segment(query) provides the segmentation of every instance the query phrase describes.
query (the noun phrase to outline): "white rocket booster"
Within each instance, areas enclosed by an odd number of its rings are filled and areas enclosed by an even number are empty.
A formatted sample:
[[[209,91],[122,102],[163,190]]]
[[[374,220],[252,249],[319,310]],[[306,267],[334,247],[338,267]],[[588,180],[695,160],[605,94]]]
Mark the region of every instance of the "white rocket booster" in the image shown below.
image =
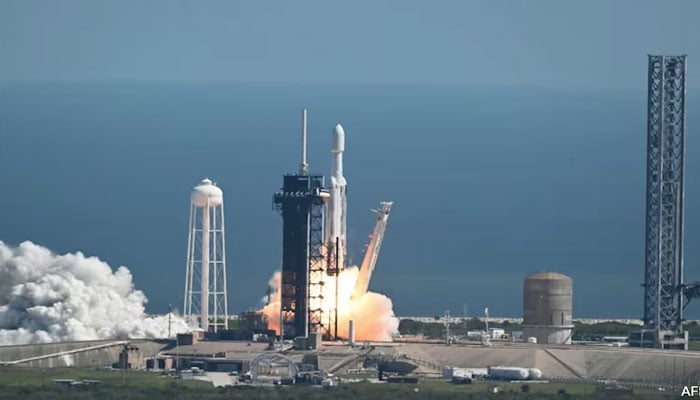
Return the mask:
[[[328,206],[328,217],[327,242],[331,251],[331,255],[335,255],[335,245],[337,240],[338,246],[338,269],[343,269],[345,265],[346,247],[347,217],[346,181],[343,175],[343,155],[345,144],[345,134],[342,126],[339,124],[335,126],[333,137],[333,146],[332,151],[334,158],[331,180],[330,195],[330,200]]]

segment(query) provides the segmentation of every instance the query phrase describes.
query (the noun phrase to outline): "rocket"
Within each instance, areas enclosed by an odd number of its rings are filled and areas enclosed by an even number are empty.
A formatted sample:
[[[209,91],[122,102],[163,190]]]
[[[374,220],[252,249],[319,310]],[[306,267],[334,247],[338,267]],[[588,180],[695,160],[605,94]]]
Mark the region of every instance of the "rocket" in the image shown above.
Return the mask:
[[[341,270],[345,267],[346,247],[347,219],[347,202],[346,189],[347,183],[343,173],[343,156],[345,145],[345,134],[342,126],[339,124],[335,126],[333,134],[333,144],[332,151],[334,158],[332,173],[330,180],[330,196],[327,213],[328,220],[326,241],[330,250],[331,257],[335,257],[337,250],[337,258],[338,262],[337,269]]]
[[[332,173],[330,180],[329,197],[327,204],[327,219],[326,240],[330,263],[337,259],[334,270],[340,271],[344,269],[346,261],[347,205],[347,183],[343,173],[343,155],[345,148],[345,133],[343,127],[339,124],[334,127],[332,151],[334,158]],[[393,202],[381,202],[381,209],[376,211],[377,215],[374,231],[370,236],[370,241],[366,249],[351,298],[357,299],[367,293],[372,275],[375,269],[391,209]]]

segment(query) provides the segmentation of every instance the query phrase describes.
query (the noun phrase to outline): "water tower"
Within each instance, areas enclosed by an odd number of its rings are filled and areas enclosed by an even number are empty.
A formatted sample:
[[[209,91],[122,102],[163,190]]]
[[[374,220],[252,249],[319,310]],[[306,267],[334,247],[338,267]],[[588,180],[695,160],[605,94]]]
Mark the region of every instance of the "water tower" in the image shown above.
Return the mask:
[[[216,332],[221,329],[226,329],[227,315],[227,302],[225,254],[223,191],[208,179],[204,179],[193,189],[191,197],[184,303],[183,312],[189,323],[193,325],[198,321],[200,328],[206,332],[212,330]]]

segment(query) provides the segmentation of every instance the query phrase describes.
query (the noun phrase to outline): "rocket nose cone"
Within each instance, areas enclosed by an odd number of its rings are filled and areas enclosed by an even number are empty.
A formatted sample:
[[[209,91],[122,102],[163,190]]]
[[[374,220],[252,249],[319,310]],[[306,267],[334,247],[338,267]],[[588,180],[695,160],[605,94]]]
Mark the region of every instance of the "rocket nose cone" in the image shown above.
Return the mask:
[[[342,125],[338,124],[335,127],[334,131],[333,146],[333,150],[336,152],[343,152],[344,150],[345,138],[344,140],[345,133],[343,128]]]

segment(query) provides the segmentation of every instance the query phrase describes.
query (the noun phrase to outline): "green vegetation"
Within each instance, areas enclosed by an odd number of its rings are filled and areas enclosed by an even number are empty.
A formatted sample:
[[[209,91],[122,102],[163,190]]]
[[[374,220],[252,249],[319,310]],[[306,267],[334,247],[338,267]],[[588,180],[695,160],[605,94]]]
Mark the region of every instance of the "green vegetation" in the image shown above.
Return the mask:
[[[696,340],[690,340],[689,343],[689,347],[688,349],[692,351],[700,351],[700,341]]]
[[[628,336],[631,331],[640,329],[639,325],[614,322],[605,322],[593,324],[586,324],[574,321],[573,340],[595,340],[605,336]],[[435,322],[424,322],[408,319],[401,319],[398,332],[402,335],[421,335],[430,338],[436,338],[445,339],[445,326],[440,317],[435,317]],[[477,318],[472,318],[464,322],[450,323],[450,332],[454,335],[465,335],[467,331],[477,331],[486,329],[485,323]],[[507,322],[501,323],[489,322],[489,327],[504,329],[507,334],[516,331],[522,331],[522,325],[518,323],[511,323]],[[690,339],[700,341],[700,325],[696,320],[684,324],[684,329],[688,330]],[[696,344],[691,350],[700,350],[700,345]]]
[[[435,322],[422,322],[409,319],[401,319],[399,326],[399,333],[403,335],[423,335],[430,338],[445,338],[445,324],[440,319],[440,317],[435,317]],[[486,329],[485,323],[477,318],[471,318],[465,322],[451,323],[450,328],[451,335],[465,335],[467,331],[477,331]],[[521,324],[505,322],[499,323],[489,322],[489,327],[503,329],[508,333],[522,330]]]
[[[631,331],[640,329],[640,325],[631,324],[627,324],[616,322],[607,322],[592,324],[586,324],[575,322],[574,324],[573,337],[574,340],[594,340],[597,338],[604,336],[628,336]]]
[[[609,322],[593,324],[586,324],[575,322],[574,325],[573,336],[574,340],[592,340],[598,337],[607,336],[627,336],[631,330],[639,329],[638,325]],[[403,335],[422,335],[432,338],[444,338],[445,334],[445,325],[437,316],[435,322],[423,322],[407,319],[401,320],[399,326],[399,333]],[[472,318],[464,322],[450,324],[450,333],[456,335],[465,335],[467,331],[475,331],[484,330],[486,327],[484,322],[476,318]],[[490,322],[488,327],[504,329],[505,333],[510,333],[514,331],[522,331],[522,325],[518,323],[511,323],[507,322],[501,323]],[[696,326],[699,337],[700,335],[700,326]]]
[[[261,387],[244,386],[221,388],[214,388],[205,382],[176,380],[150,373],[133,371],[129,372],[63,368],[41,370],[26,368],[0,368],[0,399],[11,398],[32,399],[89,399],[98,398],[102,400],[140,399],[149,400],[172,399],[190,399],[311,400],[332,398],[336,400],[365,399],[370,400],[391,399],[414,400],[425,399],[498,399],[507,400],[564,399],[605,398],[596,393],[596,386],[587,384],[482,382],[469,385],[453,385],[439,379],[424,379],[418,384],[380,384],[365,382],[344,384],[336,388],[322,388],[305,386]],[[52,379],[102,380],[103,384],[91,387],[62,387],[53,383]],[[646,389],[635,389],[634,397],[648,399],[677,397],[672,394]],[[491,393],[493,387],[498,387],[499,394]]]
[[[700,326],[697,321],[692,321],[684,324],[684,329],[688,330],[690,339],[700,341]]]
[[[236,330],[240,329],[240,324],[239,320],[234,320],[230,319],[227,323],[227,329],[232,330]]]
[[[20,367],[0,367],[0,387],[37,387],[46,386],[52,388],[56,386],[52,381],[56,379],[89,380],[98,380],[109,386],[144,387],[159,389],[168,388],[176,379],[168,378],[161,375],[142,371],[93,369],[85,368],[50,368],[44,369]],[[206,382],[192,380],[180,381],[176,382],[184,387],[199,388],[212,386]]]

